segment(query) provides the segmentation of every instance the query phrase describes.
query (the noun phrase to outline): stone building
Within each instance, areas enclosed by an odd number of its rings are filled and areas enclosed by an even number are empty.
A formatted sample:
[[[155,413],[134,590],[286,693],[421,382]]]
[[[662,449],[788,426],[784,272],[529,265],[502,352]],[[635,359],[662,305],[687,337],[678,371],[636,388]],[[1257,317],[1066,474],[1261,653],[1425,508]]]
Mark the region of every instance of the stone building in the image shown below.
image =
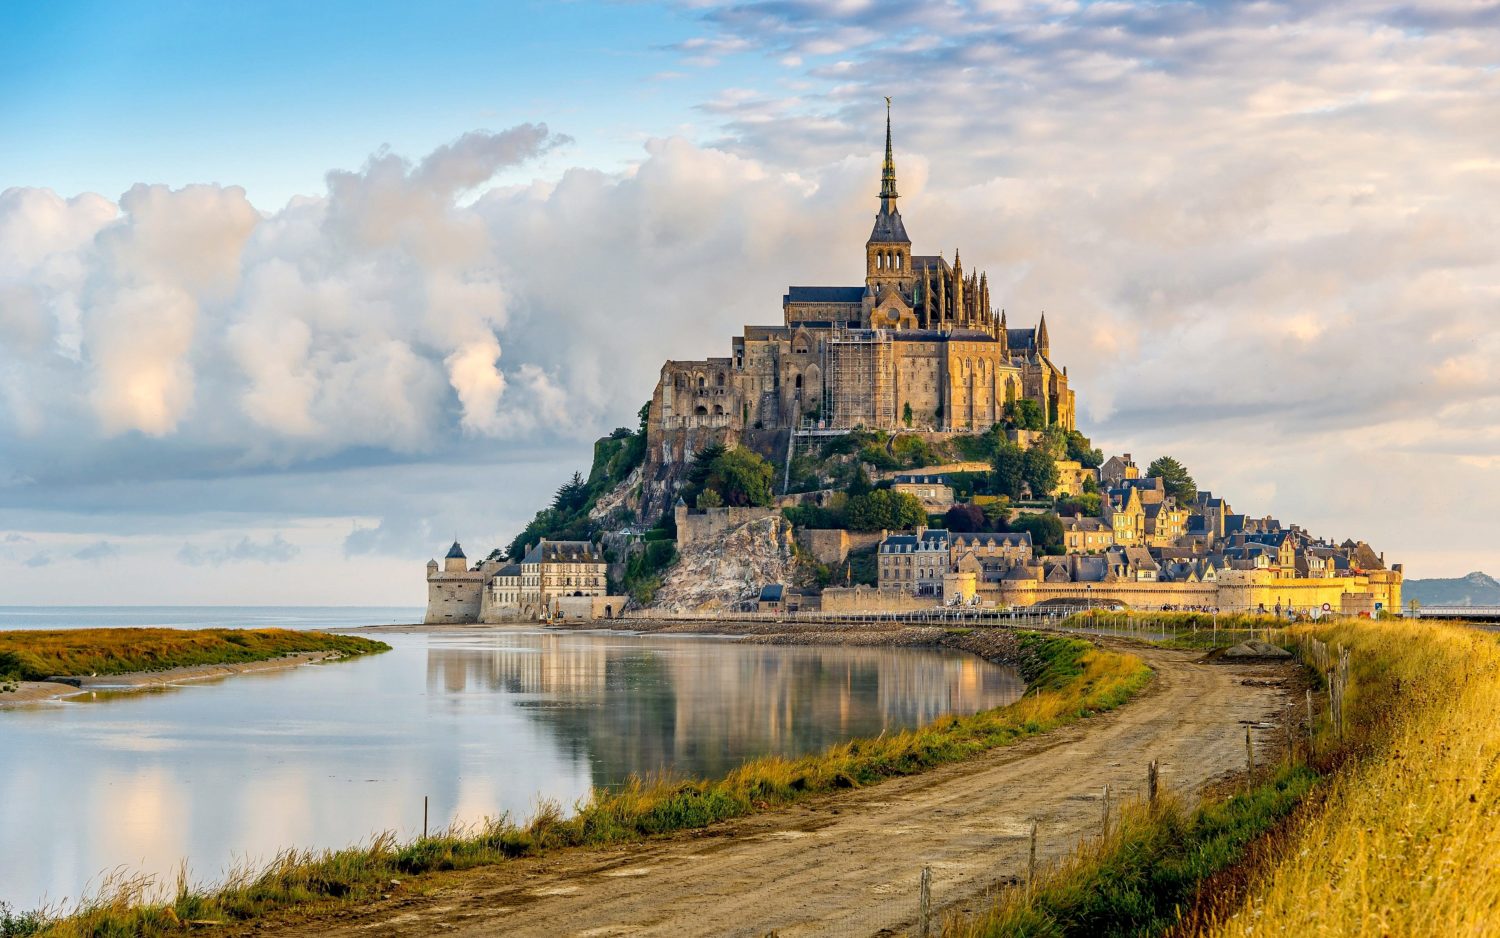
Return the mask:
[[[941,597],[943,593],[943,578],[950,570],[950,547],[948,530],[919,528],[912,534],[894,534],[886,536],[880,543],[877,556],[877,570],[878,584],[881,589],[894,588],[919,596]]]
[[[864,251],[865,282],[858,286],[791,286],[783,297],[781,325],[748,327],[732,341],[730,356],[693,361],[667,361],[653,396],[647,431],[651,458],[663,464],[680,458],[682,434],[697,431],[908,429],[941,432],[983,432],[1002,419],[1006,404],[1025,397],[1039,402],[1049,422],[1073,429],[1075,403],[1065,370],[1052,363],[1045,316],[1032,328],[1010,328],[1004,311],[993,308],[987,274],[966,270],[957,251],[950,262],[940,255],[915,255],[900,212],[888,116],[878,212]]]
[[[479,569],[469,570],[465,553],[456,540],[448,550],[441,570],[436,560],[430,560],[427,564],[428,604],[424,622],[429,624],[440,623],[475,622],[479,617],[487,574]]]

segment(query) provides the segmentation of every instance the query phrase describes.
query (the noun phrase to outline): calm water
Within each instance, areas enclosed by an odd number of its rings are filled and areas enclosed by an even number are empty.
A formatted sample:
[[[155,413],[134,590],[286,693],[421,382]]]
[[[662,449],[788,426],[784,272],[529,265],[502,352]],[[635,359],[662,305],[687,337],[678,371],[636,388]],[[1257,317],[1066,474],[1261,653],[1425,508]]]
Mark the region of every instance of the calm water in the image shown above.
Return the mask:
[[[80,699],[0,712],[0,899],[20,908],[77,897],[103,871],[117,866],[170,878],[185,857],[194,880],[218,880],[235,860],[263,861],[283,846],[329,847],[358,842],[383,828],[409,837],[420,830],[423,795],[430,795],[432,826],[510,812],[526,816],[543,796],[570,804],[595,785],[615,784],[634,772],[720,773],[755,754],[812,752],[836,741],[1007,703],[1024,689],[1015,672],[967,656],[924,650],[756,646],[722,639],[482,629],[461,634],[384,634],[394,651],[363,659],[91,700]]]

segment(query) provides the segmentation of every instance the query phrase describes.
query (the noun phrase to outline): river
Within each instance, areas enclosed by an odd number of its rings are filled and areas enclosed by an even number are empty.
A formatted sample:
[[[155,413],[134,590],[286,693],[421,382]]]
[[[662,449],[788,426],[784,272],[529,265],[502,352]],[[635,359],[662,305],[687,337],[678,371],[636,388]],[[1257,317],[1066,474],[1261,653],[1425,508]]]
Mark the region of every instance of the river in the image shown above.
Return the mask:
[[[184,860],[194,881],[218,882],[236,862],[260,865],[283,847],[337,847],[359,842],[384,829],[408,838],[420,832],[425,795],[433,828],[498,814],[529,815],[543,797],[569,806],[595,786],[615,785],[633,773],[721,774],[751,756],[815,752],[839,740],[917,725],[946,713],[968,713],[1013,701],[1024,689],[1014,670],[945,650],[753,645],[723,638],[485,628],[458,632],[381,634],[394,650],[370,657],[143,692],[105,694],[0,712],[0,899],[19,909],[75,900],[110,869],[147,873],[169,883]]]

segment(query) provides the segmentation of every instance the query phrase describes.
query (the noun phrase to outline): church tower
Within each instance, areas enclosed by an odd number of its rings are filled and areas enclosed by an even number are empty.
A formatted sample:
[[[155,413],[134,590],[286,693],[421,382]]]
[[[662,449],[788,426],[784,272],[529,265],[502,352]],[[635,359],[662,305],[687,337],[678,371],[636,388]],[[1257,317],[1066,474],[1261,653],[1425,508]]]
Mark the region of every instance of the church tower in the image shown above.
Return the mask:
[[[880,193],[880,209],[866,247],[867,261],[867,293],[877,296],[887,284],[895,286],[910,303],[913,296],[914,275],[911,266],[911,243],[896,205],[898,197],[891,138],[890,100],[887,98],[886,144]]]

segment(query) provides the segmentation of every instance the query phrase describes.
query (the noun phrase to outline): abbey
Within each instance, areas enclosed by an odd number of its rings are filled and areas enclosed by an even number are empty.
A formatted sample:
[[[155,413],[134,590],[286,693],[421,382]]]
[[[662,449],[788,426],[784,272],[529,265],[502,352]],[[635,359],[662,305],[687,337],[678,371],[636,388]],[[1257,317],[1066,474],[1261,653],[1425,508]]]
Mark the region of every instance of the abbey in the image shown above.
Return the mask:
[[[665,363],[652,400],[649,427],[656,447],[666,449],[675,430],[842,432],[858,428],[963,433],[984,432],[1004,418],[1007,405],[1025,397],[1040,404],[1047,424],[1074,429],[1074,399],[1065,371],[1052,363],[1044,314],[1034,328],[1009,329],[1005,312],[993,309],[987,274],[965,271],[958,251],[951,264],[940,255],[915,255],[899,209],[888,105],[885,154],[876,219],[865,247],[865,277],[863,286],[791,286],[783,297],[781,326],[747,326],[727,357]],[[665,463],[684,455],[662,451],[651,455]]]

